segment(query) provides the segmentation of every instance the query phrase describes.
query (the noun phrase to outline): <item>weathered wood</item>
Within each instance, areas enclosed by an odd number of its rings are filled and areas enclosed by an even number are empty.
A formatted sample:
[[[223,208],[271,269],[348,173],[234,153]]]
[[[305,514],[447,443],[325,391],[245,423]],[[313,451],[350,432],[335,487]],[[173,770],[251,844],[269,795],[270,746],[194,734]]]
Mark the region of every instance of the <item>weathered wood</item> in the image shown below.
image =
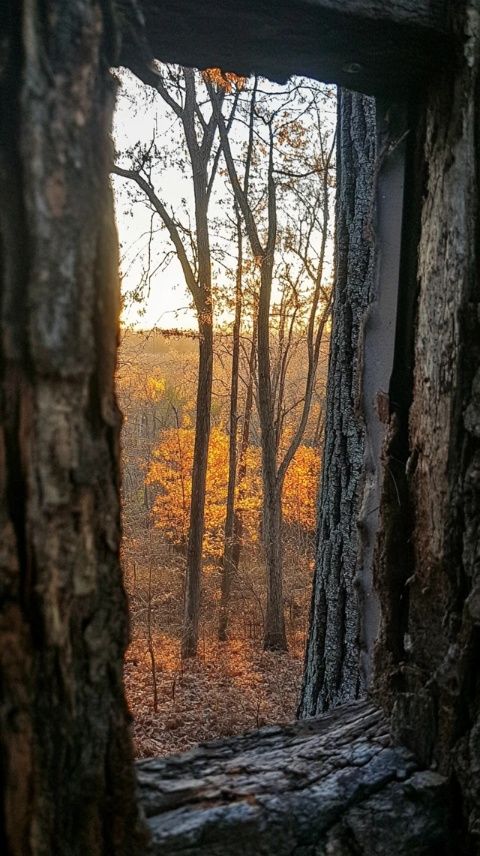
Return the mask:
[[[318,522],[315,574],[300,713],[304,716],[312,716],[357,697],[365,691],[365,678],[360,661],[361,630],[360,625],[361,599],[357,576],[359,568],[360,539],[357,521],[360,511],[366,454],[366,433],[361,401],[364,327],[375,296],[375,245],[373,223],[375,189],[376,133],[375,104],[373,99],[341,90],[338,108],[336,240],[336,269],[326,414],[326,437]]]
[[[141,849],[128,717],[123,691],[122,658],[128,635],[126,600],[120,570],[119,434],[120,417],[113,390],[119,307],[118,256],[109,173],[111,149],[109,139],[115,87],[108,71],[110,56],[102,2],[80,3],[49,2],[48,16],[42,2],[17,3],[1,3],[0,134],[0,588],[0,851],[9,856],[132,854]]]
[[[446,30],[446,16],[447,4],[446,0],[304,0],[308,4],[320,9],[329,10],[347,16],[352,16],[383,21],[398,24],[413,24],[430,29],[435,29],[441,32]]]
[[[447,36],[447,20],[444,0],[317,0],[246,0],[241,4],[234,0],[212,0],[201,5],[195,0],[142,0],[141,5],[146,21],[146,38],[153,56],[163,61],[204,67],[217,66],[247,74],[253,71],[278,80],[285,80],[293,74],[302,74],[371,94],[406,91],[412,84],[418,86],[421,79],[447,64],[452,53],[452,42]],[[121,61],[143,76],[146,72],[145,59],[140,56],[140,39],[129,36],[124,40]]]
[[[137,766],[140,795],[152,836],[151,853],[155,856],[170,856],[174,853],[199,856],[301,855],[370,856],[424,856],[440,852],[447,839],[447,813],[445,779],[433,771],[420,771],[412,755],[404,748],[392,746],[383,715],[368,703],[362,702],[343,707],[324,717],[282,727],[269,727],[245,736],[206,744],[181,756],[140,762]]]
[[[385,458],[392,478],[386,479],[382,507],[381,549],[377,571],[377,585],[382,597],[382,629],[377,651],[377,683],[383,704],[391,702],[395,732],[429,765],[433,760],[441,771],[455,771],[470,849],[465,852],[480,852],[480,687],[478,666],[480,654],[480,413],[479,166],[480,2],[452,4],[459,33],[464,33],[464,60],[453,77],[446,71],[440,85],[431,86],[418,108],[423,120],[417,129],[416,158],[410,167],[409,193],[421,201],[419,242],[417,230],[407,231],[407,254],[418,259],[417,277],[403,276],[402,288],[417,298],[415,319],[407,305],[400,314],[400,342],[407,343],[411,329],[416,331],[413,352],[399,346],[391,389],[392,415],[390,436]],[[404,371],[413,361],[413,371]]]

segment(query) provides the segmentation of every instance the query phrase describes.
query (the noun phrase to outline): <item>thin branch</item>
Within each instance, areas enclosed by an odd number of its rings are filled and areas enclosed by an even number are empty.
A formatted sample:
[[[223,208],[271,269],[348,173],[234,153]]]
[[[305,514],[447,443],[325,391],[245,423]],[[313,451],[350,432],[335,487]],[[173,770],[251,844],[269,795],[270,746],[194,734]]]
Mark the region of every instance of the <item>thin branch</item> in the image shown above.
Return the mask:
[[[185,249],[176,225],[173,219],[155,192],[152,186],[136,171],[122,168],[116,165],[113,165],[111,172],[122,177],[135,182],[143,191],[158,214],[161,218],[168,232],[177,253],[185,278],[188,287],[195,301],[199,300],[201,296],[201,291],[197,283],[191,266],[188,260]]]

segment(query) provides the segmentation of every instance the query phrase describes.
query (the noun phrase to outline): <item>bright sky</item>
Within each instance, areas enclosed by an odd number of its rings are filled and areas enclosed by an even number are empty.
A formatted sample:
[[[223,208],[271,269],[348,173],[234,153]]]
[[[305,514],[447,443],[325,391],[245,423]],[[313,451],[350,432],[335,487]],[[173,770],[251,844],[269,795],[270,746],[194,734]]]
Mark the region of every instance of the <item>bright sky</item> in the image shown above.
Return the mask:
[[[195,316],[190,306],[190,297],[185,285],[182,270],[158,217],[153,215],[132,183],[118,176],[112,176],[116,200],[116,214],[121,249],[122,289],[126,299],[122,319],[124,323],[149,328],[196,327]],[[180,149],[181,130],[175,118],[160,96],[141,84],[129,72],[122,72],[122,80],[118,95],[114,121],[114,141],[121,165],[128,166],[131,152],[139,142],[147,147],[154,138],[160,149],[165,142],[165,150]],[[179,212],[185,204],[193,208],[190,167],[188,163],[175,168],[166,162],[159,166],[155,174],[156,191],[170,211]],[[210,206],[211,217],[223,215],[218,200],[213,194]],[[141,300],[132,300],[131,295],[143,280]],[[263,82],[269,92],[281,91],[279,86]],[[332,102],[330,121],[334,125],[335,106]],[[156,230],[150,243],[151,223]],[[243,132],[237,131],[240,140]],[[217,268],[217,276],[223,275]]]
[[[118,94],[114,120],[114,137],[116,149],[121,152],[133,147],[139,142],[147,144],[155,137],[159,139],[172,134],[172,120],[162,99],[154,96],[128,72],[122,72],[122,84]],[[149,328],[156,326],[164,328],[195,326],[195,315],[189,308],[190,301],[178,260],[173,256],[166,271],[159,270],[153,277],[141,304],[127,301],[122,317],[124,323]],[[151,212],[141,200],[132,202],[127,180],[112,175],[116,201],[116,215],[121,249],[122,289],[124,293],[136,288],[141,278],[146,261],[151,219]],[[183,180],[179,171],[164,169],[162,173],[160,188],[162,198],[174,205],[179,198],[190,195],[190,182],[188,174]],[[158,216],[154,221],[156,228],[160,227]]]

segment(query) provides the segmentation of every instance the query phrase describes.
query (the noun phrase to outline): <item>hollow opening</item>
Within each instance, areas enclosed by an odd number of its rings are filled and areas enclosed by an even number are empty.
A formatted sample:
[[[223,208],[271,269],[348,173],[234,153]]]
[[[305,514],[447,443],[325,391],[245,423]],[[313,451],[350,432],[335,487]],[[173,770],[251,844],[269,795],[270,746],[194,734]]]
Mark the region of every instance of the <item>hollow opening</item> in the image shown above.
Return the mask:
[[[128,73],[122,71],[114,130],[116,157],[113,177],[122,260],[123,308],[117,376],[118,395],[123,415],[123,572],[130,605],[132,641],[126,655],[125,676],[138,756],[177,752],[206,739],[234,734],[268,723],[292,720],[298,707],[311,597],[318,492],[326,414],[326,383],[331,324],[334,226],[336,91],[309,78],[293,78],[283,86],[259,77],[224,76],[217,68],[204,73],[171,65],[160,65],[157,89],[145,86]],[[186,656],[184,645],[193,636],[196,656]],[[274,504],[281,509],[281,522],[274,528]],[[204,533],[197,523],[204,503]]]

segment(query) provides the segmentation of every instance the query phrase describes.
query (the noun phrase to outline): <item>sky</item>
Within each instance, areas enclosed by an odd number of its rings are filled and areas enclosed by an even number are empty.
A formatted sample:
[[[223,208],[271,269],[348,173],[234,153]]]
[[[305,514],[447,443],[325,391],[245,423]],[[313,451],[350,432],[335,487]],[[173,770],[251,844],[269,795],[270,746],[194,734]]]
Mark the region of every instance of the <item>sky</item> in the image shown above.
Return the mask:
[[[160,97],[151,97],[149,90],[128,72],[122,72],[114,119],[114,139],[116,151],[123,152],[139,143],[148,143],[154,137],[161,139],[172,133],[172,119]],[[123,323],[147,328],[160,327],[169,329],[173,327],[186,328],[195,327],[195,314],[189,307],[190,301],[177,258],[173,256],[167,270],[158,272],[154,275],[141,304],[127,300],[122,315]],[[132,202],[128,193],[128,181],[117,176],[112,176],[116,206],[116,216],[121,252],[122,292],[125,294],[136,288],[141,277],[146,257],[151,218],[151,213],[142,201]],[[173,206],[179,197],[188,196],[190,192],[190,179],[187,174],[182,178],[180,172],[164,169],[161,183],[162,197]],[[159,220],[155,217],[155,225],[160,228]]]
[[[195,315],[180,265],[157,215],[153,215],[131,182],[115,175],[112,179],[115,195],[117,223],[121,252],[122,292],[125,298],[122,323],[144,328],[196,328]],[[179,148],[181,130],[173,114],[160,96],[142,84],[129,72],[122,71],[114,119],[114,141],[118,163],[123,166],[129,166],[132,151],[139,143],[148,146],[152,140],[167,151]],[[170,211],[181,212],[183,202],[193,208],[190,166],[188,161],[173,169],[165,154],[164,163],[159,166],[155,174],[155,184],[157,193]],[[220,188],[212,197],[209,212],[214,217],[223,216],[220,200],[222,193],[222,179],[221,174],[215,186]],[[273,98],[282,87],[263,81],[263,85]],[[143,281],[143,287],[136,301],[132,295]],[[243,130],[238,125],[236,133],[240,144]],[[332,102],[331,119],[333,128],[335,107]],[[222,277],[221,269],[217,267],[216,276]],[[150,239],[152,226],[155,231]],[[331,265],[331,251],[328,259]],[[148,268],[149,276],[144,273]]]

